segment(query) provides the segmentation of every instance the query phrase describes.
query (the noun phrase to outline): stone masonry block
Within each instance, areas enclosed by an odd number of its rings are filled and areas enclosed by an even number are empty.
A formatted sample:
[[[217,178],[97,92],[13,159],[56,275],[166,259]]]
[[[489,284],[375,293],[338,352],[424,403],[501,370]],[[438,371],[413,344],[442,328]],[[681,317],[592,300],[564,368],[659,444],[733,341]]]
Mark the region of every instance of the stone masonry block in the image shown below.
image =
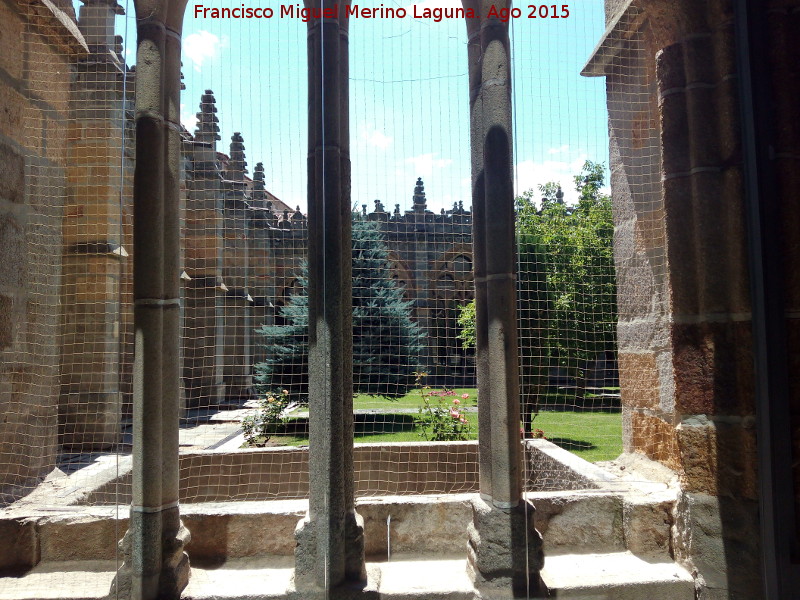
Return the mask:
[[[382,558],[387,556],[387,543],[391,543],[391,553],[413,552],[445,554],[463,553],[467,545],[467,535],[463,524],[471,518],[472,510],[469,500],[448,500],[434,502],[424,502],[405,501],[401,503],[386,503],[375,501],[359,504],[358,510],[364,519],[365,554],[369,557]],[[387,540],[387,518],[390,529],[390,540]]]
[[[663,157],[663,170],[665,175],[672,176],[687,172],[690,168],[691,147],[686,98],[684,91],[680,90],[661,98],[659,104],[661,122]]]
[[[684,64],[684,51],[681,44],[673,44],[658,51],[655,56],[658,81],[661,93],[674,89],[683,88],[686,84]]]
[[[631,442],[630,447],[631,451],[639,452],[654,460],[660,462],[669,468],[676,470],[680,467],[679,454],[675,431],[675,427],[670,423],[658,417],[651,416],[635,411],[631,413],[631,428],[630,432]]]
[[[19,152],[9,145],[0,142],[0,199],[5,199],[15,203],[21,203],[24,199],[24,158]]]
[[[14,318],[13,311],[14,303],[12,297],[5,295],[0,295],[0,350],[4,350],[12,346],[14,339]]]
[[[754,419],[721,420],[713,421],[703,416],[685,418],[676,430],[683,474],[682,479],[684,489],[689,492],[752,499],[758,498],[755,427]]]
[[[25,223],[14,213],[0,213],[0,284],[4,287],[21,287],[25,285],[28,268],[28,261],[25,231]]]
[[[44,36],[34,35],[28,35],[24,37],[28,46],[29,60],[36,65],[36,69],[31,71],[27,81],[30,92],[33,96],[40,98],[49,106],[63,117],[67,115],[68,109],[69,95],[63,92],[69,89],[70,79],[70,72],[69,57],[55,49]]]
[[[688,124],[691,128],[690,133],[691,137],[690,142],[690,167],[699,168],[719,165],[719,159],[717,130],[716,89],[703,86],[688,88],[685,93],[686,109],[688,113]],[[665,144],[664,150],[665,154],[668,149]]]
[[[230,505],[222,504],[210,504],[205,507],[202,512],[182,514],[182,520],[192,535],[192,540],[186,548],[192,562],[197,564],[208,563],[221,563],[228,559],[266,555],[276,555],[291,556],[294,551],[294,532],[298,519],[303,513],[237,512],[236,516],[229,514]]]
[[[0,37],[0,68],[6,71],[11,77],[18,79],[22,77],[24,52],[23,51],[24,42],[23,37],[24,25],[19,14],[14,8],[19,5],[3,3],[0,7],[0,20],[3,24],[3,33]]]
[[[543,548],[546,556],[576,553],[599,553],[625,550],[623,527],[623,505],[621,496],[610,494],[585,495],[578,492],[562,492],[557,495],[548,495],[536,498],[535,524],[543,539]]]
[[[695,572],[700,589],[699,598],[726,598],[740,600],[762,597],[759,540],[758,503],[751,500],[734,499],[699,493],[682,492],[676,505],[674,518],[673,541],[677,560]]]
[[[738,96],[738,89],[735,77],[718,82],[718,92],[716,96],[717,118],[719,125],[717,131],[717,139],[720,164],[731,165],[737,165],[742,163],[741,129]]]
[[[620,352],[618,358],[619,363],[620,385],[623,403],[629,407],[657,409],[659,405],[660,388],[659,373],[656,363],[656,354],[652,352],[638,353]]]
[[[674,492],[664,492],[661,498],[650,496],[642,497],[631,495],[625,498],[623,510],[623,523],[626,549],[638,555],[666,558],[670,557],[671,547],[671,527],[673,523],[673,510],[675,502]]]
[[[685,78],[687,86],[694,83],[712,83],[716,80],[715,62],[709,59],[712,54],[712,43],[711,34],[704,35],[693,36],[685,40],[682,44],[684,56],[683,62],[685,67]]]
[[[5,518],[0,520],[0,537],[3,541],[0,545],[0,576],[18,574],[30,569],[40,562],[40,552],[35,520],[31,519],[17,519]]]
[[[35,142],[34,148],[39,148],[38,140],[32,140],[26,137],[27,130],[23,122],[23,116],[29,107],[28,102],[21,94],[9,86],[3,84],[0,88],[0,124],[0,133],[16,141],[21,145],[26,146],[26,142]]]
[[[754,412],[753,400],[754,388],[752,366],[751,335],[750,322],[733,322],[672,324],[672,335],[674,371],[680,375],[675,382],[676,411],[685,414],[728,415],[748,415]]]
[[[114,519],[104,515],[83,514],[79,515],[67,514],[39,519],[38,526],[41,549],[41,560],[51,562],[85,560],[112,560],[116,557],[118,538],[127,528],[128,518]],[[122,511],[125,515],[128,511]]]

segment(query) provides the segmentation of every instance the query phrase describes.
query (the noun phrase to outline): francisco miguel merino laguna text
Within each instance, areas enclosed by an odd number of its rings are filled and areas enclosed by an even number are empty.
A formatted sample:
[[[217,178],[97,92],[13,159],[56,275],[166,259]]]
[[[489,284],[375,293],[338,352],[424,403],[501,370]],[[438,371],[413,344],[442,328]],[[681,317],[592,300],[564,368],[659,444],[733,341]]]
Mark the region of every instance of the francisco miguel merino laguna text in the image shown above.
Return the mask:
[[[368,19],[402,19],[409,17],[416,19],[430,19],[437,22],[447,19],[471,19],[480,17],[478,12],[470,8],[423,8],[414,4],[411,13],[403,7],[387,7],[382,4],[377,7],[368,8],[357,5],[344,4],[342,11],[338,3],[326,8],[306,8],[299,4],[280,5],[276,10],[270,7],[248,7],[243,4],[239,7],[227,8],[206,7],[200,4],[194,5],[194,18],[229,19],[264,19],[279,18],[298,19],[304,22],[321,19],[355,18]],[[568,5],[549,5],[528,5],[528,18],[567,18],[570,14]],[[524,14],[520,8],[499,8],[492,4],[487,13],[487,17],[495,17],[505,22],[512,18],[519,18]]]

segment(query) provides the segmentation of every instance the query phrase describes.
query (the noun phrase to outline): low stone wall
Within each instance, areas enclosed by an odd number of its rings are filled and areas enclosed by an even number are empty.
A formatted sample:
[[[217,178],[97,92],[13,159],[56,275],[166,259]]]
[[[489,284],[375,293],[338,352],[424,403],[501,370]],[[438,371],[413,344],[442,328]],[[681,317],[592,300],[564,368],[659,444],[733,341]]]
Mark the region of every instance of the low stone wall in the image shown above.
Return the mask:
[[[271,448],[239,449],[232,451],[211,450],[183,453],[180,457],[181,502],[188,503],[258,500],[301,499],[308,497],[308,447],[277,447]],[[355,488],[357,497],[397,495],[453,494],[478,491],[478,442],[410,442],[405,443],[357,444],[354,449]],[[609,476],[600,469],[545,440],[528,440],[526,444],[529,479],[526,486],[527,491],[592,489],[603,485]],[[126,504],[130,502],[130,471],[126,470],[118,477],[110,478],[82,498],[80,504]]]
[[[184,453],[180,455],[181,502],[188,503],[248,500],[302,499],[308,497],[308,447],[279,447],[223,451],[215,450]],[[475,492],[478,485],[478,448],[476,442],[457,442],[441,443],[411,442],[413,443],[357,444],[354,450],[356,496],[444,494]],[[80,504],[125,504],[130,502],[130,470],[91,491],[81,500]]]
[[[544,439],[534,439],[527,442],[528,475],[527,490],[532,491],[557,491],[591,489],[596,489],[614,481],[614,477],[608,472]]]

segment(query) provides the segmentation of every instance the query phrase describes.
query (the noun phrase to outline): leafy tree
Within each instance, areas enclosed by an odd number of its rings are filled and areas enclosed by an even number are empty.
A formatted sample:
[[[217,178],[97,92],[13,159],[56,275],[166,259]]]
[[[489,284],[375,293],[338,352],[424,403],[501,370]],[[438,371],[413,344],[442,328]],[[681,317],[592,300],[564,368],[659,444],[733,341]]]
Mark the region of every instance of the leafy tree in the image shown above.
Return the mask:
[[[387,246],[377,226],[354,212],[352,233],[353,347],[353,386],[356,393],[394,397],[404,395],[414,384],[424,334],[411,318],[412,303],[403,299],[403,290],[391,277]],[[308,393],[308,294],[307,267],[304,267],[300,277],[301,293],[293,296],[288,304],[280,309],[287,326],[264,326],[258,331],[266,337],[267,361],[256,365],[257,381],[262,391],[285,388],[293,396],[306,398]]]
[[[476,347],[476,327],[475,323],[476,315],[476,311],[475,300],[473,299],[466,304],[458,307],[459,313],[457,318],[457,322],[460,330],[457,336],[462,342],[462,347],[465,349]]]
[[[613,251],[613,224],[610,196],[601,193],[606,169],[601,163],[586,161],[581,172],[573,178],[579,198],[575,206],[566,203],[558,185],[550,182],[538,186],[542,201],[537,208],[534,190],[529,190],[517,199],[517,231],[519,262],[518,285],[518,302],[521,334],[520,340],[521,389],[526,429],[530,427],[529,414],[536,411],[536,401],[546,380],[547,366],[557,364],[568,369],[574,375],[580,377],[588,361],[615,347],[617,311]],[[474,303],[462,310],[459,321],[462,330],[459,336],[465,344],[474,344]]]

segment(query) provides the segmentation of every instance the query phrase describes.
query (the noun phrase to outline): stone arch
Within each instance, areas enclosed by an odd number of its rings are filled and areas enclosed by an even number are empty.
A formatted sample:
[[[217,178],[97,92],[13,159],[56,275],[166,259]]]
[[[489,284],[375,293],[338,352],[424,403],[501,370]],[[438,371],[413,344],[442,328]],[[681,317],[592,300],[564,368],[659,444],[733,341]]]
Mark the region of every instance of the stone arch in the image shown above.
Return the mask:
[[[433,297],[438,300],[453,301],[463,304],[468,302],[475,297],[474,288],[474,275],[472,245],[463,242],[454,244],[439,257],[432,265],[433,279],[432,277]]]
[[[409,300],[415,298],[417,289],[416,280],[413,273],[406,262],[399,255],[395,250],[388,251],[388,260],[392,274],[391,278],[404,287],[404,299]]]

